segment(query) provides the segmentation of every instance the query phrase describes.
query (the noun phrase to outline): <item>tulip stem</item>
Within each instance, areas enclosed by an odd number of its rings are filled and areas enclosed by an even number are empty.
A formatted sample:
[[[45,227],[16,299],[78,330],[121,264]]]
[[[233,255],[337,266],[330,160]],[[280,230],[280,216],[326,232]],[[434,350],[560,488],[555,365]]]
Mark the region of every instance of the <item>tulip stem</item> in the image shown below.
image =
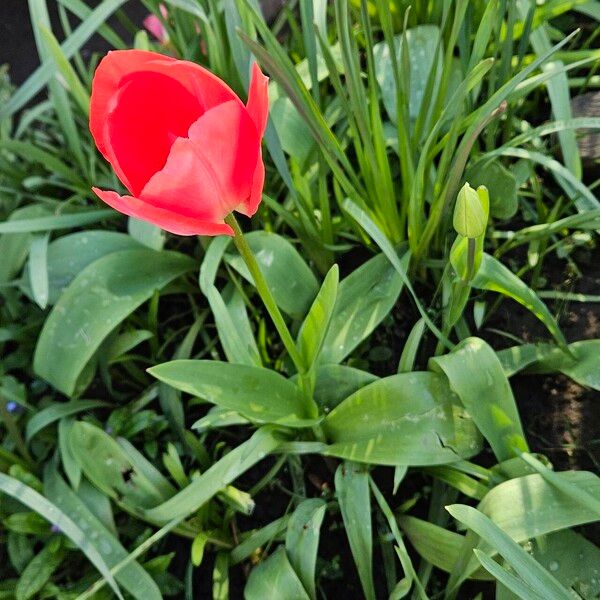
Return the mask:
[[[254,254],[247,241],[233,213],[231,213],[225,218],[225,222],[232,227],[234,234],[234,242],[254,281],[256,289],[262,300],[276,328],[283,343],[299,374],[303,375],[306,369],[303,361],[287,326],[270,290]]]

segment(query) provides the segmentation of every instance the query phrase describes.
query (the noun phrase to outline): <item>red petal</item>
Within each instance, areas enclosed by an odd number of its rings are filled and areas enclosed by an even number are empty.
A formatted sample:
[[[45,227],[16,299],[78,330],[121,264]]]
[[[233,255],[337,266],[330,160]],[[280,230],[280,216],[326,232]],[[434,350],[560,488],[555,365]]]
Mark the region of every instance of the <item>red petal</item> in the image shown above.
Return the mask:
[[[251,193],[255,170],[260,154],[260,139],[255,126],[246,109],[240,102],[229,102],[220,105],[207,112],[190,127],[189,136],[197,153],[203,157],[212,170],[220,188],[222,196],[221,204],[229,212],[248,199]]]
[[[224,223],[210,223],[153,206],[133,196],[121,196],[113,191],[104,191],[97,188],[92,188],[98,197],[110,206],[122,213],[154,224],[169,232],[179,235],[233,235],[233,231],[230,226]]]
[[[268,92],[268,86],[269,78],[263,75],[256,61],[252,68],[252,76],[248,95],[247,110],[254,122],[260,137],[264,134],[266,127],[268,116],[269,107]]]
[[[164,165],[171,145],[177,135],[186,135],[188,127],[205,111],[221,103],[238,99],[227,85],[211,73],[195,63],[180,61],[156,53],[138,50],[110,51],[97,68],[93,82],[90,109],[90,130],[101,153],[110,161],[119,177],[132,193],[138,193],[151,175]]]
[[[222,221],[231,210],[224,201],[224,194],[211,166],[201,154],[196,151],[196,144],[188,138],[178,138],[173,145],[165,165],[162,169],[153,175],[141,192],[140,197],[143,201],[165,210],[174,211],[192,218],[208,221]]]
[[[264,164],[261,156],[260,155],[254,173],[250,195],[247,201],[236,207],[237,211],[249,217],[253,216],[256,212],[262,199],[262,192],[264,184],[265,174]]]
[[[186,137],[190,126],[203,112],[198,100],[191,94],[175,79],[156,72],[139,72],[126,77],[116,96],[116,106],[108,117],[108,135],[111,143],[109,153],[113,165],[118,175],[117,166],[129,182],[128,188],[132,194],[138,195],[151,177],[164,166],[174,141],[180,137]]]

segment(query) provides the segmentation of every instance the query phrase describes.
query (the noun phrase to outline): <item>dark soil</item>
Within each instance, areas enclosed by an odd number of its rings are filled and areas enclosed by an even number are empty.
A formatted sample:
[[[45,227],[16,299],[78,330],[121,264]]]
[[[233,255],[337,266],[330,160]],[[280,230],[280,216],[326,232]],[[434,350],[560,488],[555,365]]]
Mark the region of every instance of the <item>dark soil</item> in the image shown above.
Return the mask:
[[[552,462],[556,470],[581,469],[597,471],[600,464],[600,414],[598,407],[600,400],[600,392],[584,388],[562,374],[541,376],[519,375],[512,378],[512,385],[528,440],[533,451],[545,454]],[[510,333],[526,342],[547,341],[548,335],[537,319],[528,311],[512,301],[505,301],[481,334],[497,349],[514,344],[489,330],[494,329]],[[600,249],[593,252],[577,254],[575,261],[582,273],[579,278],[566,271],[566,262],[555,260],[548,264],[545,273],[548,282],[547,289],[598,295],[600,288]],[[558,316],[561,328],[569,342],[600,337],[600,305],[595,303],[548,301],[549,308]]]

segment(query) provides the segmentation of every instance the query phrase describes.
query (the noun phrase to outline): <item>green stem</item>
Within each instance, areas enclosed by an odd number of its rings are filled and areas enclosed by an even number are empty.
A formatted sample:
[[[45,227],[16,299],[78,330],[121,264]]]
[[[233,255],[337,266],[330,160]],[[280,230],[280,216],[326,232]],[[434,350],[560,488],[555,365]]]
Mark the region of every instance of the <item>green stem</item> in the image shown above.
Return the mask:
[[[294,341],[271,292],[252,250],[248,244],[238,223],[234,215],[232,213],[225,218],[225,222],[232,227],[234,234],[234,242],[254,281],[256,289],[260,296],[269,314],[290,357],[294,363],[300,375],[304,374],[306,370],[304,363],[297,349]]]

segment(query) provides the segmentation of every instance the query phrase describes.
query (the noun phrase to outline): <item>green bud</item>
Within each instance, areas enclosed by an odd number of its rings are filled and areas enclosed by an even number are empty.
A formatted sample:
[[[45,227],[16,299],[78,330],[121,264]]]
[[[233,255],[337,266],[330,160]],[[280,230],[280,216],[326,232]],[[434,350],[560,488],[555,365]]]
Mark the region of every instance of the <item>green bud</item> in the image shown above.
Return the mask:
[[[484,234],[486,228],[487,218],[486,210],[479,193],[475,190],[467,182],[458,193],[453,218],[453,225],[457,233],[467,238],[476,238]],[[483,189],[482,192],[487,190]]]

